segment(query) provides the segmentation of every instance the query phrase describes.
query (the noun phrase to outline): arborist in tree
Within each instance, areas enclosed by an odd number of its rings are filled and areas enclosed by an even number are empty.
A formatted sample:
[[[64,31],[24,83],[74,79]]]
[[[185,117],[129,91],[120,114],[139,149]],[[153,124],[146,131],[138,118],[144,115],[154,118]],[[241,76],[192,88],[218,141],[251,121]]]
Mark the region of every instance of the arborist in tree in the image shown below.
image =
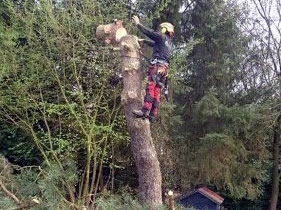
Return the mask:
[[[139,19],[136,15],[132,17],[133,22],[138,28],[144,34],[152,40],[139,40],[144,43],[152,47],[153,47],[153,53],[148,72],[148,85],[146,90],[146,94],[144,98],[144,104],[142,110],[133,110],[133,113],[138,117],[147,118],[152,122],[158,114],[159,107],[160,103],[160,93],[162,88],[166,89],[165,90],[165,96],[168,101],[168,79],[168,71],[170,62],[170,58],[172,54],[172,47],[173,49],[172,39],[174,35],[174,27],[171,23],[165,22],[160,24],[159,31],[154,31],[146,27],[141,24]]]

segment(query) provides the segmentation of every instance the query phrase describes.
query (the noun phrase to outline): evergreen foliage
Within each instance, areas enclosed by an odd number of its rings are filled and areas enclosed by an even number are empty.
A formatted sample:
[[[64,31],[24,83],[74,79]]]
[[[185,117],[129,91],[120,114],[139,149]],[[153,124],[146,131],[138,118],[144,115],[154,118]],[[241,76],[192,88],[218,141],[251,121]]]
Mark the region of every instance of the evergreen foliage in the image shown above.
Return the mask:
[[[94,35],[97,25],[109,23],[116,19],[121,19],[130,33],[135,34],[137,29],[131,27],[129,20],[134,13],[139,13],[144,24],[156,28],[160,22],[168,21],[176,25],[175,49],[169,74],[171,90],[170,102],[166,103],[162,100],[159,120],[152,125],[153,137],[161,167],[164,189],[175,189],[184,193],[200,186],[206,186],[220,193],[226,198],[224,204],[228,209],[259,210],[267,208],[272,182],[271,178],[273,142],[274,135],[281,132],[278,123],[280,112],[280,79],[278,65],[279,51],[274,51],[277,39],[268,38],[268,29],[257,20],[249,16],[249,11],[234,1],[212,0],[199,0],[195,1],[183,0],[139,0],[135,1],[99,0],[83,0],[79,1],[67,0],[56,1],[46,0],[24,0],[20,1],[2,0],[0,4],[0,151],[0,180],[9,192],[20,200],[20,204],[0,187],[0,209],[12,209],[27,204],[33,210],[46,209],[78,209],[84,207],[89,209],[98,206],[101,210],[114,209],[146,209],[138,201],[136,192],[128,189],[120,190],[125,184],[135,189],[137,185],[137,177],[130,150],[130,143],[120,101],[120,94],[122,90],[119,54],[107,46],[102,46]],[[32,203],[33,199],[39,200],[39,204]]]

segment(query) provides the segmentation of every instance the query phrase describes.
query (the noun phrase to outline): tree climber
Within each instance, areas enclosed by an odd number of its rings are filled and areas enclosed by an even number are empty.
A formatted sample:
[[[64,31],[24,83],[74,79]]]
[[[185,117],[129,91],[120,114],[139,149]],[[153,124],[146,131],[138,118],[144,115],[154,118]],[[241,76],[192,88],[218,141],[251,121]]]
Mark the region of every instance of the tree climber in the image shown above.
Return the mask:
[[[148,72],[148,85],[146,90],[146,94],[144,98],[144,104],[142,110],[133,110],[133,113],[138,117],[147,118],[152,122],[158,114],[159,107],[160,103],[160,95],[161,89],[167,86],[167,81],[169,65],[169,61],[172,54],[172,49],[173,45],[172,43],[172,39],[174,35],[174,27],[171,23],[165,22],[160,24],[159,31],[154,31],[146,27],[141,24],[139,19],[137,16],[133,16],[132,21],[138,28],[141,32],[152,40],[139,40],[142,42],[152,47],[153,47],[153,53]]]

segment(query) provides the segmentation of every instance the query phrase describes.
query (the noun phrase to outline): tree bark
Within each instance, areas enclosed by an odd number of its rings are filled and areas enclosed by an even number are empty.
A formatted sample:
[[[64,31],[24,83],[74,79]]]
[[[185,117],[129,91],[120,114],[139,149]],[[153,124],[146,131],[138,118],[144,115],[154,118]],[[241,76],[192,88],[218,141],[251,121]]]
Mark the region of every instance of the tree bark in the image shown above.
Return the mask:
[[[280,148],[279,150],[280,142],[280,123],[281,115],[279,115],[277,121],[277,123],[274,129],[273,144],[273,160],[272,179],[272,189],[269,207],[268,209],[271,210],[275,210],[277,209],[277,205],[279,193],[279,181],[280,177],[279,170],[279,164]]]
[[[151,206],[152,209],[155,209],[161,205],[162,205],[162,192],[161,188],[162,180],[160,168],[155,148],[152,140],[150,126],[150,122],[146,119],[137,118],[131,113],[135,109],[141,109],[143,104],[142,83],[143,74],[140,68],[140,59],[138,38],[134,36],[129,35],[122,38],[120,44],[123,66],[123,84],[124,86],[121,98],[123,105],[129,133],[131,137],[131,146],[137,169],[140,195],[143,202]]]

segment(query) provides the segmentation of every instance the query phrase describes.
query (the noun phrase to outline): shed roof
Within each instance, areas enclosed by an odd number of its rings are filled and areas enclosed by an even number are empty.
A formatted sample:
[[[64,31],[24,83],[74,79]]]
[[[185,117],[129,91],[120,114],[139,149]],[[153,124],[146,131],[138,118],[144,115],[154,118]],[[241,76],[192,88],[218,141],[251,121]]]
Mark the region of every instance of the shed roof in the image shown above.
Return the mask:
[[[202,188],[197,189],[198,192],[204,195],[210,199],[218,204],[221,204],[224,200],[224,198],[219,195],[206,187],[202,187]]]
[[[224,198],[219,195],[206,187],[202,187],[202,188],[197,189],[193,191],[192,192],[192,193],[186,195],[181,197],[181,199],[187,198],[188,197],[196,193],[199,193],[206,197],[215,203],[219,205],[224,201]]]

